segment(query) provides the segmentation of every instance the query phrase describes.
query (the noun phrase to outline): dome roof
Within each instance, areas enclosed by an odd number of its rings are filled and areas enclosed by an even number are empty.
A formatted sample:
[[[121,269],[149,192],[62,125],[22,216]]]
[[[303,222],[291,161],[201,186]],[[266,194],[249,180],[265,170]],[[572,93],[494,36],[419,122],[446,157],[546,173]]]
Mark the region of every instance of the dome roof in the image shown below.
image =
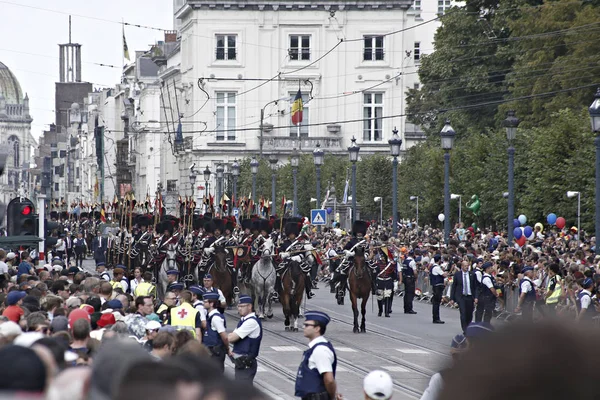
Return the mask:
[[[13,73],[9,70],[7,66],[0,62],[0,95],[4,97],[6,101],[6,104],[22,104],[23,98],[22,91],[19,83]]]

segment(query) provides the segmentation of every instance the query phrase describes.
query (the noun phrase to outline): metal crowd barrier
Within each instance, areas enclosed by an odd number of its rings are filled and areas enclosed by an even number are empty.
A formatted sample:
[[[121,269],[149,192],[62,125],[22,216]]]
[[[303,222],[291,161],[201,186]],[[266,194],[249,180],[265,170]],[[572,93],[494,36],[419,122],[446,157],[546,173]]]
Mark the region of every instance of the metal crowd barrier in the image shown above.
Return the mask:
[[[428,271],[422,270],[418,272],[416,283],[416,292],[415,299],[421,302],[430,302],[433,296],[432,288],[430,284]]]
[[[516,316],[515,309],[518,305],[519,293],[519,286],[511,284],[507,284],[502,287],[502,296],[498,298],[497,307],[498,313],[496,317],[498,319],[508,320]]]

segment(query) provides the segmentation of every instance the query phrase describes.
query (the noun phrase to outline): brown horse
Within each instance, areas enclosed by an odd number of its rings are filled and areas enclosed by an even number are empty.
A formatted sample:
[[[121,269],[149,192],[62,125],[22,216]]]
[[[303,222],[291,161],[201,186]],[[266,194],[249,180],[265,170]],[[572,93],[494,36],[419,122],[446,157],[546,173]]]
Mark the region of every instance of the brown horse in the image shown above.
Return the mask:
[[[305,281],[306,275],[302,270],[298,262],[290,260],[287,266],[281,275],[282,290],[280,293],[280,302],[282,306],[285,318],[285,331],[298,332],[297,320],[300,313],[300,307],[305,290]]]
[[[215,246],[214,259],[214,263],[206,272],[212,275],[214,283],[214,287],[222,291],[228,305],[233,305],[233,298],[232,277],[229,269],[231,266],[231,262],[228,258],[228,254],[223,246]]]
[[[353,333],[359,333],[357,299],[362,299],[361,306],[362,319],[360,327],[360,332],[366,332],[366,305],[371,292],[372,287],[371,274],[366,265],[363,247],[357,247],[355,251],[353,265],[348,272],[348,283],[354,318],[354,324]]]

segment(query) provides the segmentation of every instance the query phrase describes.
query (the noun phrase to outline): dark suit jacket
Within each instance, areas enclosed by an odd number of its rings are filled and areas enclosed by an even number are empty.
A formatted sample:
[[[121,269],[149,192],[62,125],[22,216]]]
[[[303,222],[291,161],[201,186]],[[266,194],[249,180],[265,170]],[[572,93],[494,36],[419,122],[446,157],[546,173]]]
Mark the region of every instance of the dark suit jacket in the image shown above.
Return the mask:
[[[105,261],[105,253],[107,249],[108,241],[108,239],[103,237],[102,240],[101,246],[100,247],[99,238],[97,237],[93,239],[92,246],[93,251],[94,255],[94,259],[98,262],[101,261]]]
[[[463,272],[459,271],[454,274],[452,287],[451,292],[451,300],[457,302],[462,299],[463,293]],[[476,289],[477,291],[476,277],[473,272],[468,272],[469,276],[471,291],[473,298],[477,298],[477,294]]]

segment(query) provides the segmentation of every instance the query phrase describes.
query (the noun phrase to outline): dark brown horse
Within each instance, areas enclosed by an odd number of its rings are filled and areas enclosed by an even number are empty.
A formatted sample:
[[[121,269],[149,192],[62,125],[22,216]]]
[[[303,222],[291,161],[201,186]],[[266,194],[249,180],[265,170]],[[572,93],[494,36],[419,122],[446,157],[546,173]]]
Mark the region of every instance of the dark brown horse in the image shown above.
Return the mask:
[[[354,324],[353,333],[359,333],[357,300],[362,298],[361,307],[362,320],[360,326],[360,332],[366,332],[366,305],[372,289],[371,274],[366,264],[363,247],[357,247],[355,251],[353,265],[348,272],[348,283],[354,318]]]
[[[305,280],[306,276],[300,267],[300,263],[290,260],[287,266],[281,275],[282,290],[279,294],[285,318],[285,330],[290,331],[297,332],[298,330],[297,320],[300,313],[300,308],[305,290]]]
[[[223,246],[216,246],[214,254],[214,263],[206,272],[212,275],[214,283],[214,287],[222,291],[228,305],[233,305],[233,296],[232,279],[229,267],[231,266],[231,262],[228,258],[228,254]]]

